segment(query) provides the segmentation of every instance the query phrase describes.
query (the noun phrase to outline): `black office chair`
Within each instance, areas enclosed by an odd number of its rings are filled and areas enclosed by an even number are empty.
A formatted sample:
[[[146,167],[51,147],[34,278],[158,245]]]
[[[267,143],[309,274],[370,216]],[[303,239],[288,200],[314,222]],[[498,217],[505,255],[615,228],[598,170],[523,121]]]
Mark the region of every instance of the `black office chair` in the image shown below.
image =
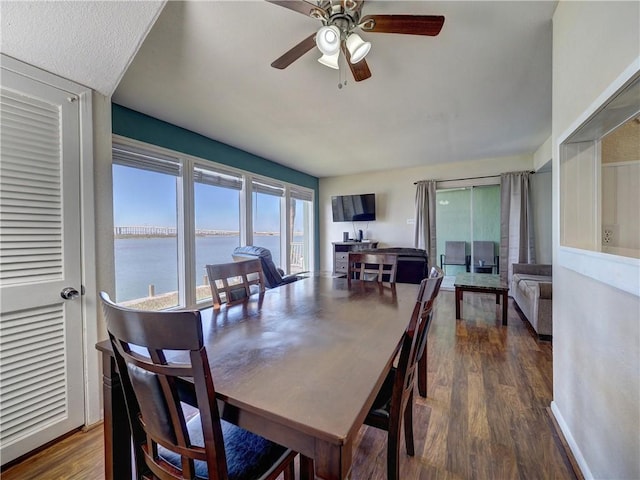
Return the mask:
[[[234,261],[241,261],[250,258],[259,258],[261,262],[267,288],[275,288],[279,286],[297,281],[298,277],[294,275],[284,275],[283,270],[277,267],[273,261],[271,252],[267,248],[256,246],[244,246],[235,248],[232,254]]]
[[[128,309],[114,304],[106,293],[100,292],[108,331],[121,380],[132,433],[137,479],[203,479],[236,480],[254,479],[275,480],[283,471],[285,480],[293,480],[295,452],[225,421],[220,418],[215,391],[206,349],[203,343],[203,333],[199,311],[179,311],[153,312]],[[183,407],[180,400],[186,382],[193,382],[197,407],[193,410]]]

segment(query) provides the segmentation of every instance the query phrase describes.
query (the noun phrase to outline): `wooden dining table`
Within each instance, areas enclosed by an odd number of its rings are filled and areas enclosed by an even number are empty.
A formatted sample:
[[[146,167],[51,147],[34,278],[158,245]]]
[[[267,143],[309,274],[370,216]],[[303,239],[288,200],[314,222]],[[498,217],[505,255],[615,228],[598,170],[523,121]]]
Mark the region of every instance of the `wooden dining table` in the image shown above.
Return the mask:
[[[418,285],[352,281],[349,286],[346,279],[320,275],[313,276],[273,289],[239,304],[201,310],[203,331],[214,384],[224,419],[290,448],[302,454],[302,478],[312,478],[310,459],[314,461],[316,478],[331,480],[347,478],[351,467],[353,444],[366,415],[391,366],[416,301]],[[96,344],[103,357],[103,371],[105,451],[105,472],[107,480],[132,478],[130,434],[125,407],[110,343],[106,341]]]

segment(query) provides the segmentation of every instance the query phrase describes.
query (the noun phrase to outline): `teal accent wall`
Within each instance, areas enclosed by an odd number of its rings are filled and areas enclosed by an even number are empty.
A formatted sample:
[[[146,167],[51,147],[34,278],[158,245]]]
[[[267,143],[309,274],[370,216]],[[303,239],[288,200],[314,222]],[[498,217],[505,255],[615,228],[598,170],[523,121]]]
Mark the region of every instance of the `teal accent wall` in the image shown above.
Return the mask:
[[[312,189],[315,193],[314,211],[315,251],[315,265],[320,266],[319,225],[319,197],[318,193],[319,179],[315,177],[209,138],[199,134],[113,103],[112,108],[112,133],[122,136],[169,149],[237,168],[253,173]]]

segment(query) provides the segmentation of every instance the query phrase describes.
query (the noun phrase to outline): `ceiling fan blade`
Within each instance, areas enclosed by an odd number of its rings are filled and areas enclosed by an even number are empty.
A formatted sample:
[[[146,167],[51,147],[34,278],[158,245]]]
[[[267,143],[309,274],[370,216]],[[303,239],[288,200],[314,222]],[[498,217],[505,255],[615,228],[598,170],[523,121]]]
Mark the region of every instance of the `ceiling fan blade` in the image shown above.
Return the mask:
[[[343,41],[342,47],[342,51],[346,59],[350,69],[356,82],[362,81],[367,79],[371,77],[371,73],[365,59],[360,60],[357,64],[352,64],[350,61],[350,54]]]
[[[306,16],[309,16],[313,18],[320,18],[317,16],[328,18],[329,16],[328,12],[314,4],[303,0],[266,0],[267,2],[301,13]]]
[[[366,32],[391,33],[418,35],[435,36],[439,34],[444,23],[445,16],[417,15],[368,15],[360,20],[360,28]]]
[[[273,62],[272,62],[271,66],[278,69],[284,69],[296,60],[316,46],[315,39],[316,33],[313,33]]]

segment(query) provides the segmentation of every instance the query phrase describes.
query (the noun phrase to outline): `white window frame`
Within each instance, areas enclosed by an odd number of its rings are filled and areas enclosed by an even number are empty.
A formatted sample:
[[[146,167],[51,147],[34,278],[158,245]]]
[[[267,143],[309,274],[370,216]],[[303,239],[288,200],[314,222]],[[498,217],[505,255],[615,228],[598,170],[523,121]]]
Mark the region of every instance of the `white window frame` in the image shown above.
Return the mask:
[[[292,190],[308,195],[313,208],[315,193],[313,189],[246,171],[237,168],[162,147],[150,144],[119,135],[113,133],[112,142],[127,148],[143,150],[156,155],[177,158],[182,166],[182,174],[178,183],[177,192],[178,203],[177,207],[178,217],[177,225],[178,231],[178,280],[179,304],[176,308],[207,308],[212,302],[196,302],[195,265],[195,229],[194,186],[193,173],[195,167],[237,175],[244,181],[240,197],[240,216],[239,220],[241,245],[253,244],[252,199],[252,186],[254,181],[283,188],[285,194],[281,199],[281,222],[280,226],[281,248],[281,258],[286,259],[284,269],[288,271],[290,267],[290,248],[287,236],[289,225],[288,209],[291,205],[290,198]],[[310,270],[314,269],[315,236],[313,216],[311,214],[308,227],[311,246]]]

